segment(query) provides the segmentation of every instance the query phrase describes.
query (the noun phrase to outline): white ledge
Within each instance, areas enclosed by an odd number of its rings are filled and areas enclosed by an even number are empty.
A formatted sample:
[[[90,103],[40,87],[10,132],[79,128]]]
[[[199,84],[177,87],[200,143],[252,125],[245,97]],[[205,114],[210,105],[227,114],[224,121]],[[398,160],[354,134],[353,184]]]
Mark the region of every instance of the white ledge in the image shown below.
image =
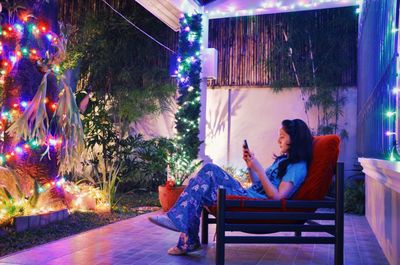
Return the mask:
[[[368,176],[372,178],[400,194],[400,162],[397,162],[377,159],[367,158],[358,158],[358,160],[361,164],[363,168],[363,172]]]

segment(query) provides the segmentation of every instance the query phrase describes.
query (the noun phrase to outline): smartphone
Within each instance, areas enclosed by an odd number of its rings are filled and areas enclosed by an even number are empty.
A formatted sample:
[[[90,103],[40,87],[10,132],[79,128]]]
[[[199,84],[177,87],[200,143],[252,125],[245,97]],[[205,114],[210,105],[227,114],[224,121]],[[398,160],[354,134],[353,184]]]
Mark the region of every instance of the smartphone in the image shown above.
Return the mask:
[[[245,138],[244,142],[243,147],[248,150],[249,150],[248,143],[247,145],[247,141]]]

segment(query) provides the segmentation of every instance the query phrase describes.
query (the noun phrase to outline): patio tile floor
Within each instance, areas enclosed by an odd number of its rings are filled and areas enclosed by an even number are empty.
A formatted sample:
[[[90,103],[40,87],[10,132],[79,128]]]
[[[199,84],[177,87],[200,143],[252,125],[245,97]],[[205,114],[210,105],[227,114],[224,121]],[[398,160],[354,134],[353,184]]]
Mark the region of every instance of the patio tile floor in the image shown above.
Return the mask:
[[[82,233],[0,258],[0,265],[17,264],[42,265],[46,264],[63,265],[71,264],[76,265],[103,265],[116,264],[120,265],[137,264],[144,265],[148,264],[163,265],[214,264],[215,254],[215,245],[213,241],[215,225],[210,226],[209,245],[204,245],[202,250],[187,256],[171,256],[166,253],[168,248],[176,244],[178,233],[173,232],[156,226],[148,221],[149,215],[160,214],[156,212],[143,215]],[[333,245],[318,245],[306,244],[302,245],[254,244],[232,244],[226,245],[225,258],[227,265],[265,265],[269,264],[286,265],[319,264],[324,265],[333,263]],[[389,264],[371,230],[365,217],[345,214],[345,264],[378,265],[384,265]]]

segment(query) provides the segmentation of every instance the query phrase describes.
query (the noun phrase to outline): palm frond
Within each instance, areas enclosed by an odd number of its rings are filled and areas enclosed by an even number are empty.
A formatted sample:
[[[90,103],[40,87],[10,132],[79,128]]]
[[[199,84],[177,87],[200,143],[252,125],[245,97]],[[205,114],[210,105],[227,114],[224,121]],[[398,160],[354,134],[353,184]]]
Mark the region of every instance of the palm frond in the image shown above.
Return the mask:
[[[34,139],[42,143],[46,142],[47,132],[49,124],[49,120],[47,115],[45,102],[46,98],[47,84],[47,77],[50,72],[51,71],[47,71],[44,75],[38,90],[36,94],[32,100],[30,104],[24,112],[22,116],[13,124],[10,127],[7,131],[8,134],[13,136],[18,139],[30,140]]]
[[[57,109],[53,116],[53,120],[56,124],[56,134],[62,137],[63,141],[63,145],[59,152],[59,174],[70,172],[80,163],[81,154],[84,147],[84,138],[82,122],[81,122],[79,110],[76,103],[75,97],[70,87],[62,80],[64,88],[60,96]]]

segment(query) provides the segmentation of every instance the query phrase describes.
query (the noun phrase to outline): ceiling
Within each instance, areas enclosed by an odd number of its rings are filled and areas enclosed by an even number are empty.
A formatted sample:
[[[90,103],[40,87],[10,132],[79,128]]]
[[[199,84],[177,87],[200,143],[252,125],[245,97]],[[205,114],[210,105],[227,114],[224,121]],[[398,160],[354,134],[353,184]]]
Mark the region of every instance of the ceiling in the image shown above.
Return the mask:
[[[309,10],[355,6],[359,5],[364,0],[135,0],[175,31],[179,31],[179,18],[181,13],[205,13],[209,19],[214,19],[232,17],[257,15],[278,13],[304,11]]]
[[[240,16],[244,16],[279,13],[312,10],[319,9],[334,8],[359,5],[360,0],[244,0],[218,0],[212,1],[204,5],[204,11],[210,19]]]
[[[202,6],[214,1],[217,1],[215,0],[194,0],[198,5]]]

